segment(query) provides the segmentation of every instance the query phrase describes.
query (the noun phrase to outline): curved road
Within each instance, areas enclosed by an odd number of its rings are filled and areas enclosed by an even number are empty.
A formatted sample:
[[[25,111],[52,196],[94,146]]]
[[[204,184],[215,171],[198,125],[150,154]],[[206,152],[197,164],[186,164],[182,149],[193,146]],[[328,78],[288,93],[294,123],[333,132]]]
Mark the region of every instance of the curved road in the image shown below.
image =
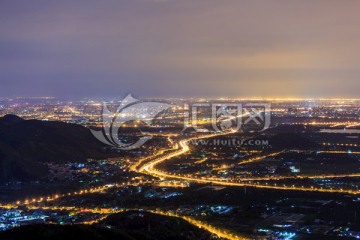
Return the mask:
[[[360,194],[360,190],[329,189],[327,188],[303,187],[305,186],[298,187],[294,185],[290,186],[283,185],[281,186],[276,184],[272,185],[256,183],[232,182],[227,181],[223,181],[219,179],[213,178],[205,178],[189,177],[181,175],[174,175],[154,168],[160,163],[175,157],[182,155],[186,153],[190,150],[188,143],[193,140],[197,140],[221,135],[230,134],[228,133],[224,133],[220,134],[214,134],[196,137],[179,141],[180,149],[172,153],[168,154],[164,156],[160,156],[151,161],[140,168],[139,172],[141,172],[158,177],[166,179],[176,179],[186,181],[190,181],[200,183],[209,183],[226,186],[234,186],[243,187],[247,186],[251,187],[269,189],[288,190],[318,192],[335,193]],[[359,176],[360,174],[351,174],[347,175],[332,175],[310,176],[306,176],[309,178],[327,178],[346,177],[350,177]],[[248,181],[255,180],[261,181],[262,180],[277,180],[290,178],[292,177],[281,177],[273,178],[265,177],[263,178],[244,179],[243,181],[248,180]],[[271,156],[277,155],[282,152],[272,153],[261,158],[257,157],[252,160],[247,160],[246,163],[257,161],[265,158]],[[299,179],[306,178],[305,176],[303,177],[299,177]]]

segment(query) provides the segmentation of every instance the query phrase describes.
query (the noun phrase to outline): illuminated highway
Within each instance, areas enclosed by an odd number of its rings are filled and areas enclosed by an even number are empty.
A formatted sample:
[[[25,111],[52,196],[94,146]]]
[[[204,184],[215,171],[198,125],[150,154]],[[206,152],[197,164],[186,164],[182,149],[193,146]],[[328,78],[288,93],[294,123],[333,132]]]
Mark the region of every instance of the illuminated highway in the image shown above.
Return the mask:
[[[241,182],[234,182],[226,181],[215,178],[208,178],[192,176],[192,177],[182,175],[178,175],[170,174],[166,172],[156,169],[155,166],[162,162],[175,157],[182,155],[186,153],[190,150],[188,144],[191,140],[207,138],[213,137],[218,134],[211,134],[213,135],[208,135],[196,137],[189,139],[179,141],[180,148],[178,151],[158,157],[141,167],[139,171],[145,173],[158,177],[165,179],[176,179],[186,181],[201,183],[208,183],[226,186],[231,186],[246,187],[246,186],[258,188],[271,189],[285,190],[298,191],[321,192],[326,193],[337,193],[356,194],[360,194],[360,190],[339,189],[316,187],[311,186],[311,187],[300,186],[290,185],[291,186],[284,185],[280,185],[275,183],[270,185],[269,183],[261,184],[258,182],[249,183]],[[342,175],[328,175],[312,176],[296,177],[299,178],[331,178],[350,177],[359,176],[360,174],[350,174],[348,175],[344,174]],[[242,181],[246,181],[255,180],[259,181],[274,180],[286,179],[292,177],[279,177],[271,178],[273,177],[252,178],[243,179]],[[242,164],[256,162],[268,157],[274,156],[283,152],[278,152],[276,153],[271,153],[265,156],[257,157],[248,160],[243,162]]]
[[[78,190],[80,191],[71,192],[60,194],[55,194],[48,196],[40,196],[28,199],[20,200],[13,202],[4,204],[0,204],[0,208],[7,208],[5,209],[17,208],[20,206],[24,205],[28,207],[36,204],[56,201],[61,199],[61,198],[73,196],[79,196],[87,194],[97,193],[109,190],[113,188],[119,188],[127,186],[142,186],[148,184],[154,186],[165,187],[172,188],[170,187],[181,188],[189,186],[182,181],[169,181],[165,182],[153,181],[147,180],[149,181],[145,181],[139,180],[141,181],[136,181],[126,182],[119,184],[108,184],[101,186],[88,189]]]
[[[176,175],[157,169],[156,166],[165,161],[185,154],[190,151],[189,144],[192,140],[196,140],[229,134],[233,133],[231,132],[203,135],[181,140],[177,143],[172,144],[174,148],[160,150],[154,155],[140,159],[139,161],[130,167],[131,170],[168,180],[178,180],[178,182],[156,183],[160,186],[179,187],[186,187],[188,182],[193,182],[226,186],[239,187],[253,187],[263,189],[273,189],[289,191],[302,191],[332,193],[355,194],[360,194],[360,190],[338,189],[326,188],[310,186],[302,186],[288,185],[273,183],[261,183],[261,181],[267,181],[287,179],[303,179],[307,178],[311,179],[353,177],[360,177],[360,173],[335,175],[331,174],[327,175],[294,176],[259,177],[247,178],[243,178],[236,181],[231,181],[213,177],[212,178],[180,175]],[[29,209],[59,210],[89,212],[100,215],[99,218],[81,223],[86,224],[94,224],[104,219],[110,214],[126,211],[126,209],[117,210],[104,208],[83,208],[60,206],[46,206],[46,202],[51,202],[59,199],[63,197],[95,193],[105,191],[115,187],[122,187],[130,185],[137,186],[147,184],[155,184],[154,181],[140,181],[136,182],[128,182],[120,184],[109,184],[95,188],[85,189],[74,192],[67,193],[22,200],[15,203],[0,205],[3,208],[16,208],[24,204]],[[148,210],[144,210],[153,213],[180,218],[198,227],[206,230],[214,234],[219,237],[232,240],[249,239],[248,237],[235,234],[190,217],[178,215],[171,212]],[[275,156],[284,152],[284,151],[268,153],[267,155],[256,156],[239,163],[241,165],[257,162],[267,158]],[[321,153],[346,153],[343,151],[321,151]],[[40,207],[38,203],[44,203]],[[139,210],[137,209],[127,209],[130,210]]]
[[[227,239],[232,240],[242,240],[253,239],[245,236],[241,236],[237,234],[231,233],[225,230],[220,229],[211,225],[187,216],[183,216],[172,213],[160,211],[148,211],[150,212],[162,215],[180,218],[188,222],[193,225],[206,230],[218,236],[218,237]]]
[[[243,165],[246,164],[260,161],[269,157],[272,157],[280,154],[284,152],[285,150],[282,151],[273,153],[272,153],[265,155],[252,158],[249,159],[241,162],[240,161],[239,165]]]
[[[180,218],[193,225],[199,228],[204,229],[209,232],[221,238],[232,240],[250,240],[251,238],[237,234],[235,234],[223,229],[221,229],[205,222],[196,219],[191,217],[179,215],[172,212],[168,212],[160,210],[148,210],[140,209],[142,210],[136,209],[124,209],[102,208],[82,208],[70,206],[45,206],[41,209],[47,210],[60,211],[58,210],[65,211],[74,211],[80,213],[88,212],[101,215],[99,218],[89,221],[77,223],[80,224],[94,224],[99,222],[105,219],[108,215],[122,212],[131,211],[136,211],[149,212],[155,214],[172,217]],[[28,208],[34,210],[40,207],[29,205]]]

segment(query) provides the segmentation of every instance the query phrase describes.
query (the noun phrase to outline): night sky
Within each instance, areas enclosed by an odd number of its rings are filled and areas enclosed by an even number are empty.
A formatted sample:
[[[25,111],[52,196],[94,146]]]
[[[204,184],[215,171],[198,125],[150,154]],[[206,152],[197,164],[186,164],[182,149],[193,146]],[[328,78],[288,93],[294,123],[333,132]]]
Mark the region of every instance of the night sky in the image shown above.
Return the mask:
[[[77,97],[122,96],[128,92],[140,97],[312,97],[351,97],[360,98],[360,0],[319,0],[315,1],[263,0],[111,0],[30,0],[0,0],[0,97],[15,96],[44,96]]]

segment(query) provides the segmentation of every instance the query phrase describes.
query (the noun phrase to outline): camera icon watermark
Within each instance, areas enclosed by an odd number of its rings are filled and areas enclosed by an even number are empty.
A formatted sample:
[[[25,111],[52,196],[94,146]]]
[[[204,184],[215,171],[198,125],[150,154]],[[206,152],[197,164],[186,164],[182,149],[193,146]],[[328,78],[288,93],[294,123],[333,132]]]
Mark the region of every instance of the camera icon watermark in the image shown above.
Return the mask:
[[[150,126],[154,118],[160,113],[171,107],[171,105],[163,102],[145,101],[133,98],[130,93],[126,98],[123,99],[115,112],[111,112],[107,107],[106,104],[103,104],[102,120],[103,126],[103,130],[91,130],[92,134],[100,141],[105,144],[123,150],[130,150],[135,149],[140,147],[153,137],[149,135],[140,136],[136,141],[130,142],[123,141],[123,139],[119,138],[119,131],[121,126],[128,122],[133,121],[140,121],[146,125]]]
[[[244,127],[251,126],[252,130],[263,131],[270,127],[270,104],[266,103],[251,103],[229,102],[206,102],[196,103],[184,104],[183,109],[183,114],[171,111],[165,114],[175,114],[169,118],[179,120],[179,116],[183,116],[183,120],[184,124],[182,134],[190,127],[196,132],[235,132],[243,130]],[[119,136],[120,128],[128,122],[135,121],[141,122],[147,126],[151,126],[156,116],[168,109],[175,106],[164,102],[158,102],[135,99],[130,94],[121,101],[116,111],[113,112],[108,109],[106,104],[103,104],[102,119],[103,128],[100,130],[90,130],[98,140],[107,145],[123,150],[131,150],[140,147],[153,137],[151,135],[141,132],[141,136],[137,136],[137,140],[131,142],[125,141]],[[199,119],[199,113],[204,115]]]

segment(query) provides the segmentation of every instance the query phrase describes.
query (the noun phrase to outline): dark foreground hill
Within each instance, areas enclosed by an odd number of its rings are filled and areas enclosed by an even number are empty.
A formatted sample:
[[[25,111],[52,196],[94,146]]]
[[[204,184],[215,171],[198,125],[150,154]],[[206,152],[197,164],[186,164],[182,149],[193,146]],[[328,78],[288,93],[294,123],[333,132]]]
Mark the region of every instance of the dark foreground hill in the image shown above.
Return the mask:
[[[90,226],[86,225],[39,225],[25,226],[0,233],[0,239],[15,240],[31,239],[44,240],[50,239],[53,240],[77,240],[81,239],[94,240],[136,240],[140,239],[147,240],[190,240],[211,239],[211,235],[206,231],[198,228],[181,219],[153,214],[144,212],[139,212],[131,211],[112,215],[98,225],[94,225]]]
[[[41,179],[47,175],[47,168],[44,163],[50,162],[55,163],[59,163],[73,161],[81,162],[89,158],[102,158],[109,155],[102,150],[104,146],[94,138],[89,129],[78,125],[61,122],[51,122],[35,120],[24,120],[14,115],[6,115],[0,119],[0,182],[15,180],[30,180]]]

